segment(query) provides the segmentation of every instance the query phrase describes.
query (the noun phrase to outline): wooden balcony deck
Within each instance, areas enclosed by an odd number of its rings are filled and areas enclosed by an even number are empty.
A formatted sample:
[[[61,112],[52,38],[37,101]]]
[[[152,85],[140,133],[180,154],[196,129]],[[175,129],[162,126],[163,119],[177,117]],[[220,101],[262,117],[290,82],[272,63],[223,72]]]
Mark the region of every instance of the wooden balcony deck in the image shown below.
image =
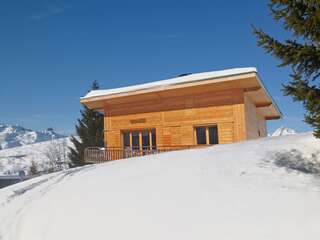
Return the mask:
[[[189,149],[194,148],[199,148],[199,146],[195,146],[190,145],[186,146],[168,146],[158,147],[155,149],[149,149],[151,148],[143,149],[136,149],[126,148],[128,149],[120,148],[104,148],[94,147],[86,148],[84,154],[84,159],[86,163],[101,163],[109,161],[122,159],[142,156],[167,152],[174,151]]]

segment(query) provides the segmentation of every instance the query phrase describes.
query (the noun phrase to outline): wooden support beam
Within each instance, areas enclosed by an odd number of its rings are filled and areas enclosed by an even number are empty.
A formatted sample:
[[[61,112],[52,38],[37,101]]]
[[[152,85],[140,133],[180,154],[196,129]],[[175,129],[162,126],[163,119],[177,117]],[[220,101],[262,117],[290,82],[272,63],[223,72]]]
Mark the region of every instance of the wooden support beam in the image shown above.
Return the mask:
[[[209,129],[210,128],[206,127],[206,145],[209,145]]]
[[[264,118],[267,120],[276,120],[282,118],[279,116],[268,116]]]
[[[247,88],[244,89],[244,92],[253,92],[257,91],[261,89],[260,85],[259,87],[255,87]]]
[[[142,150],[143,150],[142,141],[142,131],[139,131],[139,149]]]
[[[152,149],[152,143],[153,145],[152,140],[152,130],[150,130],[148,131],[149,135],[149,148]]]
[[[272,102],[267,102],[265,103],[261,103],[255,104],[256,108],[268,107],[272,105]]]
[[[130,131],[130,139],[129,137],[130,143],[130,147],[132,150],[132,131]]]

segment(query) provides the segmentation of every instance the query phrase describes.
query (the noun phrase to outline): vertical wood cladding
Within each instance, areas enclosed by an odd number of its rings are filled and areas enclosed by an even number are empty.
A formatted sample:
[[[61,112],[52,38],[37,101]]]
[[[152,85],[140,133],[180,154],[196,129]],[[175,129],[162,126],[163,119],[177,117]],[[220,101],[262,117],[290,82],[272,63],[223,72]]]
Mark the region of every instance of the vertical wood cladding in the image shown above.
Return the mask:
[[[255,139],[261,137],[266,137],[267,135],[266,122],[265,118],[261,115],[259,111],[253,103],[249,96],[244,96],[245,102],[245,117],[246,135],[247,139]]]

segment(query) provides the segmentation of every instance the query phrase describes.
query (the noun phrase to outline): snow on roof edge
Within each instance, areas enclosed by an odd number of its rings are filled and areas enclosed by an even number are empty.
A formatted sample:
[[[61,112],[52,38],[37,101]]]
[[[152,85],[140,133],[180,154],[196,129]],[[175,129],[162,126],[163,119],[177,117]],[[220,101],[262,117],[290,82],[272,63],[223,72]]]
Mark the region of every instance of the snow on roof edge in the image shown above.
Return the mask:
[[[176,85],[186,83],[201,81],[210,79],[230,76],[249,73],[257,73],[257,69],[254,67],[249,67],[245,68],[236,68],[223,70],[206,72],[198,73],[191,74],[186,76],[178,77],[157,81],[130,86],[117,88],[101,90],[93,90],[80,99],[87,99],[93,97],[105,96],[110,95],[122,93],[135,91],[139,90],[150,89],[157,87],[162,87],[172,85]]]

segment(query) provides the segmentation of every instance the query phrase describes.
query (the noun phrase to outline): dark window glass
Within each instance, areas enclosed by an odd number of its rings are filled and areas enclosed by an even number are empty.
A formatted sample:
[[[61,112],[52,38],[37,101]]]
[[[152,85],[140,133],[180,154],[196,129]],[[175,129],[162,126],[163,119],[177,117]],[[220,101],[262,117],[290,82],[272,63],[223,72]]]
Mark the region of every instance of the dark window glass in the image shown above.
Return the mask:
[[[152,133],[152,149],[156,149],[156,131],[154,128],[151,133]]]
[[[142,148],[145,149],[149,149],[150,147],[150,143],[149,132],[148,130],[144,130],[143,132],[142,130]]]
[[[123,143],[125,148],[130,147],[130,133],[128,132],[124,132],[123,135]]]
[[[206,144],[206,128],[204,127],[197,127],[196,130],[197,144]]]
[[[139,131],[133,131],[132,134],[132,148],[135,150],[139,149]]]
[[[209,135],[209,144],[218,144],[218,131],[217,126],[211,126],[213,127],[208,127]]]

